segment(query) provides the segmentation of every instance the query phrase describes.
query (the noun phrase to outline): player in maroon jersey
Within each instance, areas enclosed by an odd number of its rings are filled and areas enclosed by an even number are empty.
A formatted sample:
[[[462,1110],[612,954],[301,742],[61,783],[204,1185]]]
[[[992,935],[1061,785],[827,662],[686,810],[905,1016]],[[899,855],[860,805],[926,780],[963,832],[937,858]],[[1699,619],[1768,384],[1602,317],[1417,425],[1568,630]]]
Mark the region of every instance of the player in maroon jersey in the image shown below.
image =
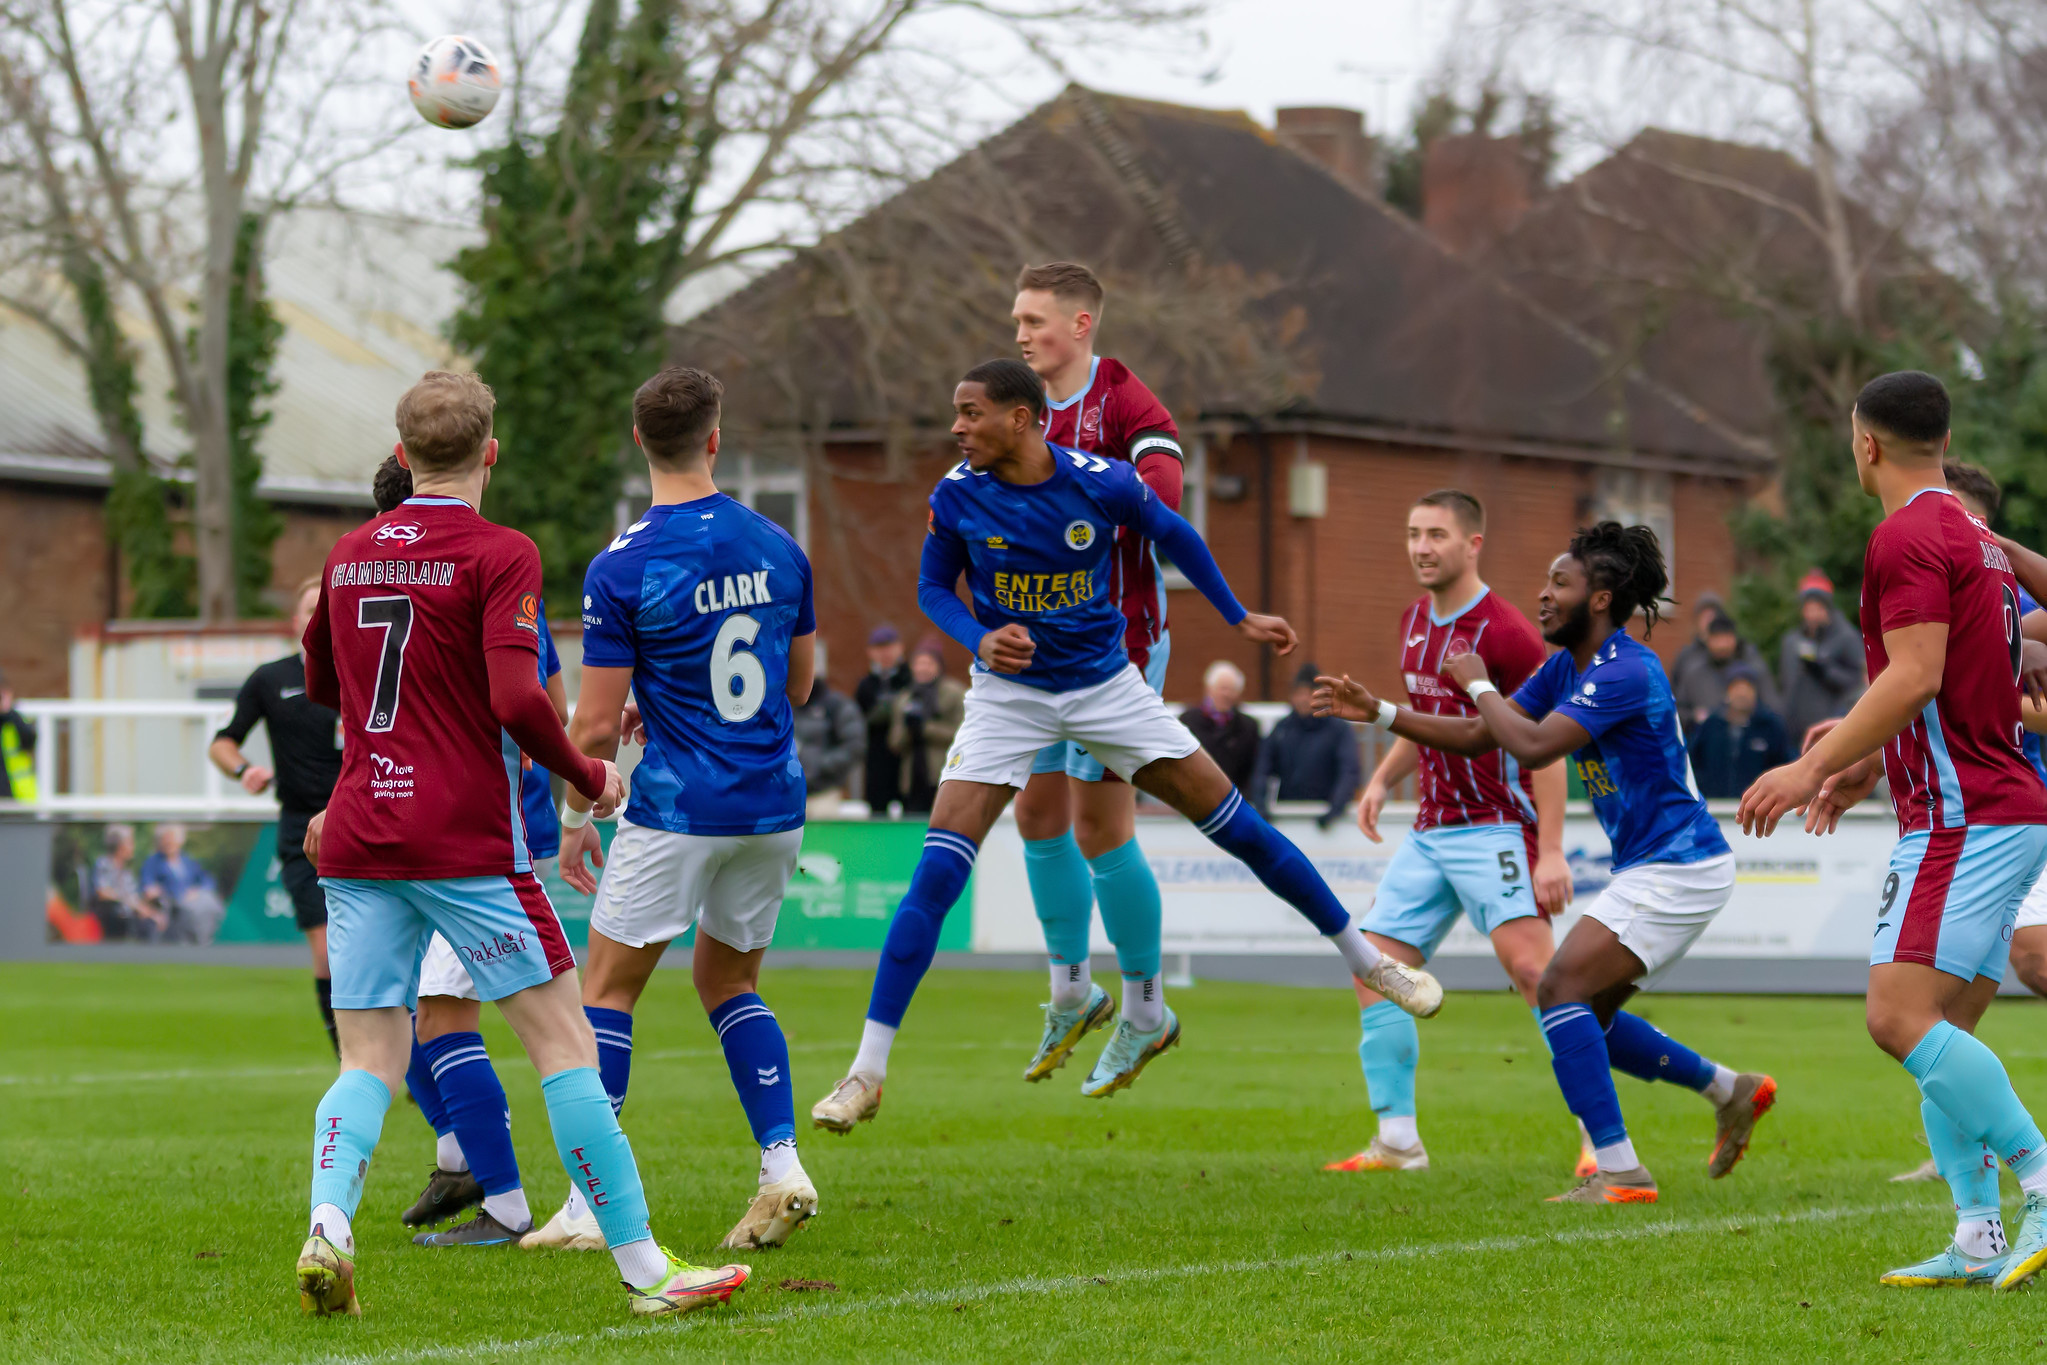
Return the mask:
[[[598,1075],[595,1037],[582,1009],[573,960],[557,917],[531,870],[521,815],[521,751],[564,777],[606,814],[622,801],[625,786],[613,764],[583,756],[569,740],[538,677],[539,557],[529,538],[484,520],[477,509],[497,455],[490,390],[473,376],[432,372],[398,403],[399,458],[415,475],[412,497],[341,538],[326,561],[318,606],[304,638],[309,696],[341,712],[344,760],[333,797],[304,838],[329,902],[329,950],[343,1070],[316,1110],[311,1227],[296,1268],[302,1308],[311,1314],[358,1313],[351,1223],[388,1106],[410,1063],[409,1005],[428,938],[437,930],[464,961],[481,999],[496,1000],[538,1070],[551,1125],[564,1166],[595,1209],[637,1315],[671,1314],[727,1299],[748,1278],[745,1266],[699,1269],[678,1261],[653,1241],[637,1166]]]
[[[1380,950],[1416,967],[1427,963],[1462,913],[1491,940],[1510,981],[1534,1009],[1536,986],[1555,949],[1549,919],[1569,905],[1572,882],[1561,841],[1567,779],[1561,762],[1530,773],[1502,749],[1471,759],[1397,738],[1368,782],[1357,813],[1361,830],[1374,842],[1382,841],[1377,822],[1390,790],[1418,770],[1420,805],[1410,835],[1391,862],[1360,925]],[[1440,489],[1418,498],[1407,517],[1407,549],[1416,577],[1426,591],[1400,618],[1401,669],[1412,710],[1431,715],[1474,716],[1478,711],[1465,692],[1441,673],[1445,659],[1476,652],[1505,691],[1517,690],[1547,657],[1540,633],[1525,616],[1486,585],[1478,571],[1486,520],[1480,500],[1458,489]],[[1360,983],[1354,983],[1362,1010],[1359,1055],[1379,1130],[1365,1150],[1325,1168],[1343,1171],[1428,1169],[1429,1160],[1417,1130],[1414,1086],[1420,1040],[1407,1015]]]
[[[1953,1193],[1958,1222],[1951,1246],[1923,1262],[1889,1271],[1882,1282],[1902,1286],[1984,1283],[2014,1289],[2047,1266],[2047,1139],[2015,1093],[2000,1061],[1972,1032],[2003,978],[2015,916],[2047,856],[2047,793],[2023,756],[2021,727],[2022,641],[2018,588],[2006,550],[1946,486],[1941,462],[1949,441],[1950,400],[1938,380],[1921,372],[1899,372],[1874,379],[1859,393],[1851,419],[1860,486],[1881,500],[1885,514],[1867,547],[1860,615],[1871,686],[1843,719],[1793,763],[1764,773],[1741,798],[1743,830],[1768,836],[1785,813],[1803,809],[1807,830],[1831,831],[1843,809],[1870,793],[1879,772],[1888,777],[1901,834],[1879,902],[1867,1001],[1869,1034],[1918,1082],[1928,1143]],[[1996,1167],[2000,1161],[2015,1174],[2027,1198],[2023,1227],[2008,1249],[1999,1210]]]
[[[1013,808],[1025,849],[1027,877],[1047,942],[1052,992],[1040,1045],[1025,1072],[1026,1081],[1045,1080],[1068,1059],[1081,1037],[1115,1017],[1116,1003],[1091,981],[1090,914],[1097,901],[1124,980],[1125,1023],[1141,1032],[1157,1029],[1164,1012],[1160,959],[1160,895],[1150,867],[1135,840],[1135,793],[1077,744],[1059,743],[1043,750]],[[1179,510],[1182,491],[1182,453],[1175,424],[1163,405],[1123,363],[1093,352],[1105,294],[1096,276],[1082,264],[1061,262],[1026,267],[1019,273],[1013,310],[1021,356],[1047,385],[1045,436],[1056,444],[1135,464],[1139,476],[1167,507]],[[1151,543],[1131,528],[1118,528],[1112,589],[1125,612],[1125,650],[1155,692],[1162,692],[1170,646],[1159,566]]]

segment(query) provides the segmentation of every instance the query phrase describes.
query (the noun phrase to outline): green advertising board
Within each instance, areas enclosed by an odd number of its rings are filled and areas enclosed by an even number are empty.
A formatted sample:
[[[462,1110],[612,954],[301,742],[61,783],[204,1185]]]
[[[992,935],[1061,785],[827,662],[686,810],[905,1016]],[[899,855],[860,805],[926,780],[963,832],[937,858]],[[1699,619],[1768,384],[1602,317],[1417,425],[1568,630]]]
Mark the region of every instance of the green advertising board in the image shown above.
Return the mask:
[[[830,821],[806,825],[799,863],[785,895],[773,947],[780,949],[878,950],[922,850],[926,829],[922,823],[889,821],[855,822]],[[274,824],[261,826],[235,886],[216,941],[242,943],[289,942],[298,940],[290,897],[279,880]],[[592,898],[575,891],[552,869],[543,881],[572,945],[580,952],[587,943]],[[955,913],[947,918],[938,946],[941,951],[966,951],[971,943],[971,914]],[[602,821],[597,827],[607,850],[617,825]],[[971,881],[961,904],[971,906]]]

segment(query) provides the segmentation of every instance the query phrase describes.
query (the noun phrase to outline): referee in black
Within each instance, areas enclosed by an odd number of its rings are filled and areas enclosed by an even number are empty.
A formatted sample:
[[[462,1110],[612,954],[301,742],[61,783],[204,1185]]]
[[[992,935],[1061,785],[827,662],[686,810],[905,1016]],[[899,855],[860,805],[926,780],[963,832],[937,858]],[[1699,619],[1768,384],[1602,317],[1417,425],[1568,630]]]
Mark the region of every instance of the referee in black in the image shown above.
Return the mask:
[[[327,946],[327,906],[315,869],[305,855],[303,842],[310,819],[328,805],[342,762],[339,713],[307,698],[304,656],[298,651],[258,667],[240,687],[232,720],[211,740],[210,761],[252,795],[263,793],[275,782],[281,813],[277,828],[277,852],[282,883],[292,897],[297,925],[311,947],[316,998],[332,1045],[339,1056],[331,998],[331,980]],[[317,576],[300,585],[291,624],[293,641],[301,641],[318,602],[320,582]],[[257,722],[266,723],[276,771],[252,764],[240,748]]]

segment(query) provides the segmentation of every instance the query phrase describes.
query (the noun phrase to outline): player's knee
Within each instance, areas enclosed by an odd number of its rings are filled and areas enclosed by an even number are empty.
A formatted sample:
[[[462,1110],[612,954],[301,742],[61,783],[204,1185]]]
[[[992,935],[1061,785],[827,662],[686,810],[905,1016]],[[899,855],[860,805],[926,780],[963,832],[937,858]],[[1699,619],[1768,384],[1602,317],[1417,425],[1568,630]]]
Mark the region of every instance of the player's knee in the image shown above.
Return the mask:
[[[1513,988],[1527,1000],[1539,1000],[1539,988],[1547,964],[1534,956],[1516,956],[1503,964]]]
[[[1918,1012],[1906,1009],[1876,994],[1871,994],[1866,1001],[1865,1016],[1867,1029],[1872,1040],[1888,1055],[1900,1060],[1906,1057],[1938,1019],[1922,1018]]]
[[[1588,992],[1569,970],[1560,970],[1554,959],[1538,976],[1535,985],[1535,995],[1537,1007],[1545,1010],[1563,1004],[1588,1003]]]

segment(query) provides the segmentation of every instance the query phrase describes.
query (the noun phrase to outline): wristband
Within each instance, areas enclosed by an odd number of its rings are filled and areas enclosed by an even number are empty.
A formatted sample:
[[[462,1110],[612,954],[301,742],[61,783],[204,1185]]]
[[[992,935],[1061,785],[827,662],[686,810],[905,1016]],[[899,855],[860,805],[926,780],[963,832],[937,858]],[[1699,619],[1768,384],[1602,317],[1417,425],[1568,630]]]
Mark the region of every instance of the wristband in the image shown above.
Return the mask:
[[[1377,715],[1370,723],[1380,729],[1390,731],[1398,714],[1398,707],[1389,701],[1382,699],[1379,703]]]
[[[245,758],[242,762],[230,775],[232,779],[237,780],[243,777],[252,765],[250,761]]]
[[[571,830],[580,828],[590,823],[592,815],[590,810],[578,810],[565,801],[562,810],[560,822],[564,829]]]
[[[1498,693],[1499,689],[1489,679],[1475,679],[1467,685],[1465,689],[1468,695],[1474,703],[1485,693]]]

